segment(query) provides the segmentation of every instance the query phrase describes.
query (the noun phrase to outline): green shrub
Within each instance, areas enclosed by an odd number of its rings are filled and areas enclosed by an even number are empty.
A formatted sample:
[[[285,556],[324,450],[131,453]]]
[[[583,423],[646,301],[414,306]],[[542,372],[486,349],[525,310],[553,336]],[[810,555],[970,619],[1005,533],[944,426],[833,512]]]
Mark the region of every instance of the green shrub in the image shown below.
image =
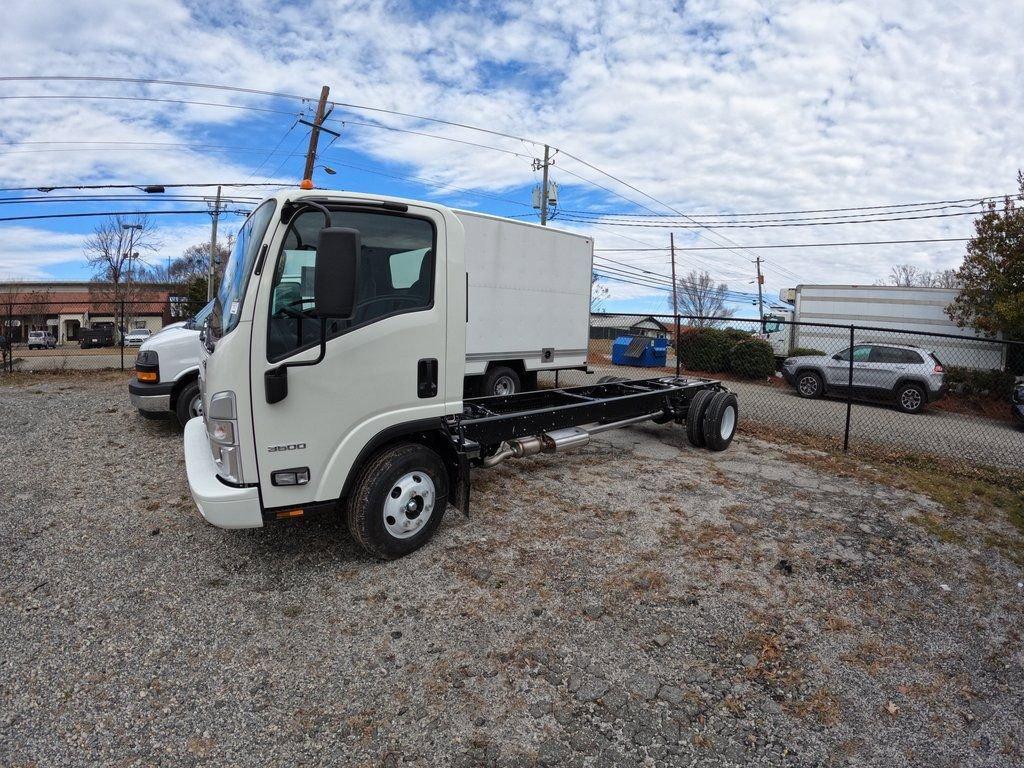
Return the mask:
[[[1013,388],[1015,378],[1012,373],[995,370],[977,370],[954,366],[945,368],[945,381],[949,385],[950,391],[956,394],[977,397],[993,397],[1001,399],[1009,398]]]
[[[773,351],[769,342],[759,339],[749,338],[736,344],[730,349],[728,357],[729,369],[737,375],[754,379],[764,379],[773,375],[775,371],[775,361]]]
[[[791,357],[804,356],[822,356],[826,354],[824,351],[807,347],[796,347],[791,352],[789,356]]]
[[[680,336],[678,352],[682,367],[686,369],[714,373],[727,370],[728,362],[728,353],[734,342],[724,330],[711,328],[684,329]]]
[[[752,333],[738,328],[731,327],[724,329],[724,332],[731,341],[736,342],[744,341],[751,338]]]

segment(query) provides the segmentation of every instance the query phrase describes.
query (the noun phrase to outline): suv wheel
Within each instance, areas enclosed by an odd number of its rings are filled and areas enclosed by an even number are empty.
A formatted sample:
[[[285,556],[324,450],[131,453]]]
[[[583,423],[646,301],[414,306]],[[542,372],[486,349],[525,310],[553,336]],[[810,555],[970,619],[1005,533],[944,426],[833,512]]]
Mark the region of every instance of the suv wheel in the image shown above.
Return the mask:
[[[816,398],[821,396],[823,388],[823,382],[821,376],[811,371],[805,371],[798,374],[796,388],[799,395],[805,398]]]
[[[896,397],[897,408],[902,412],[914,414],[919,413],[923,410],[926,403],[926,399],[924,391],[919,385],[913,384],[907,384],[902,386],[897,390]]]

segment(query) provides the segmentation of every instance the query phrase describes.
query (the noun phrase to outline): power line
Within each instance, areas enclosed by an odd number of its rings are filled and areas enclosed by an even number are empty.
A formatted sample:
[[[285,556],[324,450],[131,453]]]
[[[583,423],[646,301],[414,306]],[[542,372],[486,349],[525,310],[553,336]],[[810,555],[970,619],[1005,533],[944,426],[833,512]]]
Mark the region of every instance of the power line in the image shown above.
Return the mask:
[[[92,184],[70,185],[37,185],[33,186],[0,188],[0,192],[37,191],[46,192],[60,190],[113,189],[138,189],[147,187],[180,188],[199,188],[223,186],[228,187],[270,187],[281,188],[282,184],[276,183],[241,182],[237,183],[214,182],[210,183],[129,184]]]
[[[836,247],[843,246],[857,246],[949,242],[966,242],[971,238],[929,238],[927,239],[914,239],[818,243],[780,244],[765,244],[754,246],[759,249]],[[667,247],[652,247],[647,249],[625,248],[596,248],[594,252],[619,252],[668,251]],[[695,246],[697,247],[677,247],[676,251],[695,251],[722,250],[724,247]]]
[[[999,194],[957,199],[893,204],[856,206],[852,207],[761,212],[709,213],[693,213],[689,215],[695,218],[747,217],[778,215],[794,215],[799,214],[841,212],[864,210],[873,210],[897,208],[916,208],[920,206],[938,206],[935,210],[943,208],[954,207],[961,203],[979,203],[989,201],[997,201],[1006,197],[1019,198],[1020,193],[1001,193]],[[657,213],[645,214],[638,213],[630,214],[620,214],[613,212],[585,211],[561,209],[566,213],[572,215],[611,216],[627,215],[638,218],[643,217],[656,217],[671,218],[670,214]]]
[[[162,215],[179,215],[198,214],[209,215],[209,210],[203,209],[160,211],[114,211],[32,215],[0,218],[0,222],[48,219],[77,218],[108,216],[139,216]],[[223,210],[222,213],[229,213],[237,215],[248,215],[250,211],[236,210]]]
[[[846,221],[826,221],[810,223],[752,223],[742,224],[736,223],[716,224],[715,229],[725,229],[740,228],[749,229],[795,227],[828,226],[850,224],[861,224],[945,218],[963,216],[977,216],[979,212],[974,210],[954,213],[940,214],[933,214],[918,216],[877,218]],[[627,227],[672,229],[691,228],[677,223],[668,223],[626,222],[617,220],[613,222],[604,222],[614,226]],[[589,219],[579,219],[562,216],[563,220],[578,223],[587,223]],[[702,224],[696,223],[700,226],[707,226]]]

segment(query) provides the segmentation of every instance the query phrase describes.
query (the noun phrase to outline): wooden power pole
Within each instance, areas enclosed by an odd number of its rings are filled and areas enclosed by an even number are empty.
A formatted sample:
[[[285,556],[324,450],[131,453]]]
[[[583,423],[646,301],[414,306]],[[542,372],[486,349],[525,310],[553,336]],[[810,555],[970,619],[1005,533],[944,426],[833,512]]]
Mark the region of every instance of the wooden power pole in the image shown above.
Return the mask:
[[[327,100],[330,92],[329,86],[325,85],[322,88],[313,123],[311,127],[310,136],[301,186],[305,189],[311,189],[313,185],[312,179],[317,152],[320,130],[325,117]]]
[[[207,301],[212,300],[215,295],[215,267],[217,255],[217,236],[219,216],[221,211],[221,194],[222,188],[218,185],[216,195],[211,212],[212,221],[209,262],[208,279]]]
[[[670,233],[671,270],[672,286],[672,297],[674,329],[674,345],[676,364],[676,375],[679,376],[681,372],[679,347],[680,335],[680,323],[678,297],[677,294],[678,289],[676,277],[676,257],[674,243],[674,233]]]

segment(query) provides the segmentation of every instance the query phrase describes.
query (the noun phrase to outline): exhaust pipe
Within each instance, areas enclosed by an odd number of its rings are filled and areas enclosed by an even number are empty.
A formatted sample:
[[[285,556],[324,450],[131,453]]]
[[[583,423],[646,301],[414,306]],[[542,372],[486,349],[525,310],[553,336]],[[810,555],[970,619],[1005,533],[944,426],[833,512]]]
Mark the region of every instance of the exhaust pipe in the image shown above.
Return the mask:
[[[622,420],[588,427],[574,427],[552,431],[536,436],[519,438],[503,443],[504,447],[491,456],[483,459],[482,464],[486,467],[493,467],[510,458],[520,458],[541,453],[552,453],[568,449],[581,447],[588,444],[592,435],[646,421],[663,413],[659,411]]]

